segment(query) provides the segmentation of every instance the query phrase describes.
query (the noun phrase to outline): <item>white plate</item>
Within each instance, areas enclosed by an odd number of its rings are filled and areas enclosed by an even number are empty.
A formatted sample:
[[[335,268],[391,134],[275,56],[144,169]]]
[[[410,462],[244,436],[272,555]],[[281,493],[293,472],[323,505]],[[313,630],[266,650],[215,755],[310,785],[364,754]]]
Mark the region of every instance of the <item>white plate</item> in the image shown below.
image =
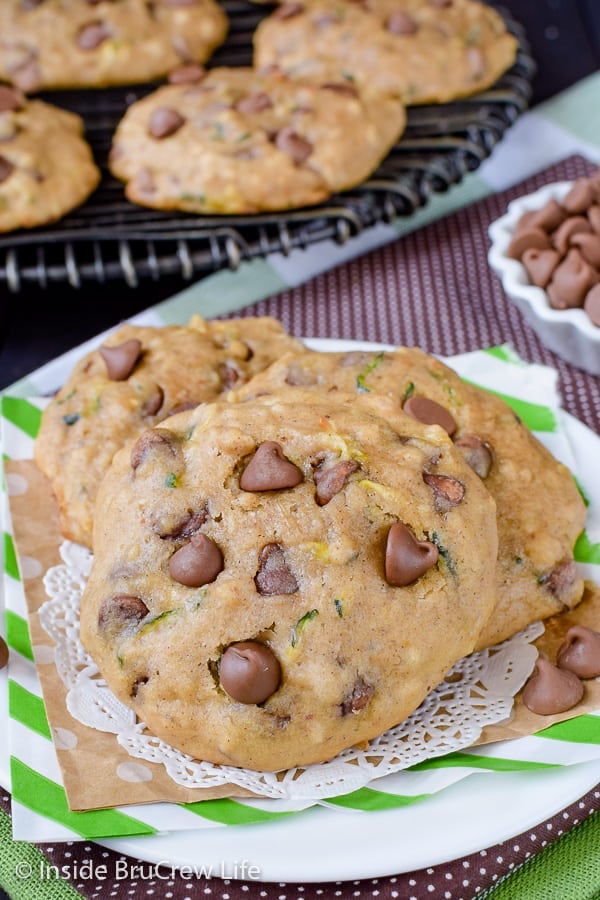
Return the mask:
[[[599,783],[600,763],[595,762],[529,773],[489,773],[473,775],[415,805],[389,811],[364,813],[318,806],[275,822],[238,826],[219,826],[152,836],[96,841],[101,845],[150,864],[189,869],[193,878],[198,874],[271,882],[307,883],[371,878],[402,873],[447,862],[499,843],[533,827],[568,806]],[[600,455],[600,438],[572,416],[565,415],[565,424],[582,468],[589,472]],[[315,350],[383,349],[386,345],[341,340],[307,339],[306,343]],[[8,720],[6,670],[0,670],[0,733],[4,731]],[[10,786],[7,742],[0,740],[0,784]],[[0,585],[0,633],[3,629],[3,601]]]
[[[411,871],[453,860],[508,839],[538,824],[572,803],[596,785],[600,776],[599,763],[595,761],[561,769],[528,773],[474,774],[417,805],[397,810],[354,814],[321,807],[316,807],[275,822],[98,842],[111,849],[154,864],[201,869],[209,875],[248,877],[247,865],[253,865],[258,870],[256,880],[271,882],[324,882],[380,877]]]

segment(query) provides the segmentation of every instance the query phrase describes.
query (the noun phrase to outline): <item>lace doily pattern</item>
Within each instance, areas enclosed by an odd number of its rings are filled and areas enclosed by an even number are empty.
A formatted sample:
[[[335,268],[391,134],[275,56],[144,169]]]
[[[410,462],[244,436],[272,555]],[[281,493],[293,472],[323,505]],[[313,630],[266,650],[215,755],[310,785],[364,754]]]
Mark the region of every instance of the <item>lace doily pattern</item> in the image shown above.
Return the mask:
[[[67,707],[72,716],[82,724],[100,731],[113,733],[130,756],[163,766],[170,778],[179,785],[199,789],[231,784],[246,788],[261,797],[320,801],[356,790],[374,780],[406,769],[420,762],[472,746],[484,727],[506,719],[510,715],[514,697],[531,672],[538,652],[531,642],[544,631],[543,623],[536,623],[501,644],[472,654],[458,661],[445,678],[426,698],[418,709],[398,725],[371,741],[367,749],[349,748],[327,762],[281,772],[259,772],[200,761],[176,749],[149,733],[144,723],[137,721],[135,714],[114,696],[81,643],[79,635],[79,604],[92,561],[91,552],[66,540],[59,549],[63,563],[49,569],[43,579],[48,599],[39,610],[40,623],[56,643],[55,655],[57,670],[67,690]]]

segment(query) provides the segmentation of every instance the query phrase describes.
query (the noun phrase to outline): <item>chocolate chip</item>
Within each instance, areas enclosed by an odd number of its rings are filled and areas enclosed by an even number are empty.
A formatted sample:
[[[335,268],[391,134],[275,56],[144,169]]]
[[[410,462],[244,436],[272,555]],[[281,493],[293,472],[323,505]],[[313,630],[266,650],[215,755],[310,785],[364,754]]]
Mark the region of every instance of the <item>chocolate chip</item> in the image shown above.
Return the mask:
[[[600,632],[581,625],[573,625],[567,632],[557,654],[557,664],[559,668],[566,669],[572,672],[580,678],[595,678],[600,676]]]
[[[600,326],[600,284],[597,284],[589,291],[585,298],[583,307],[593,324]]]
[[[359,97],[358,90],[351,84],[344,82],[327,82],[320,85],[321,89],[335,92],[335,93],[350,97],[357,98]]]
[[[552,232],[559,226],[566,217],[565,211],[555,198],[550,198],[540,210],[532,211],[528,221],[530,226],[543,229],[547,232]]]
[[[522,261],[531,282],[535,285],[542,288],[546,288],[561,258],[557,250],[549,249],[543,249],[529,248],[523,254]]]
[[[208,507],[206,506],[201,509],[196,511],[188,511],[188,515],[167,531],[158,529],[158,532],[161,539],[166,540],[176,540],[189,538],[196,534],[208,519]]]
[[[259,594],[267,596],[289,594],[295,593],[299,588],[298,584],[287,562],[283,548],[277,543],[268,543],[261,549],[258,559],[259,567],[255,577],[255,583]]]
[[[422,395],[414,394],[407,399],[403,405],[403,411],[412,418],[424,424],[430,425],[435,424],[441,426],[451,436],[456,429],[456,422],[448,410],[436,402]]]
[[[101,20],[97,20],[86,24],[81,27],[77,35],[77,44],[80,49],[87,51],[96,49],[105,41],[112,36],[109,26]]]
[[[238,382],[241,376],[239,370],[233,365],[227,362],[219,364],[218,368],[218,372],[221,382],[222,390],[228,390],[234,387]]]
[[[319,466],[314,473],[314,479],[316,487],[316,500],[319,505],[326,505],[336,494],[340,492],[347,482],[351,474],[359,468],[359,464],[354,460],[344,460],[326,468]]]
[[[0,184],[7,180],[15,169],[14,165],[7,159],[4,156],[0,155]]]
[[[565,259],[557,266],[547,290],[549,301],[553,308],[561,309],[581,307],[588,291],[598,280],[597,272],[583,257],[577,248],[571,248]]]
[[[286,19],[294,17],[300,14],[304,11],[304,6],[299,3],[288,3],[290,4],[285,4],[279,7],[271,14],[273,19]]]
[[[131,624],[139,624],[149,611],[143,600],[136,596],[128,595],[116,595],[105,600],[101,605],[98,616],[98,623],[100,630],[105,631],[119,630]]]
[[[275,144],[279,150],[288,155],[296,165],[303,163],[312,153],[313,149],[313,145],[299,134],[290,126],[280,130],[275,137]]]
[[[188,84],[197,83],[204,79],[206,72],[205,68],[196,63],[190,63],[181,66],[170,72],[168,78],[169,83],[174,84]]]
[[[153,111],[148,124],[148,133],[157,140],[161,140],[174,134],[183,126],[186,120],[178,111],[170,107],[159,107]]]
[[[587,219],[583,216],[570,216],[553,232],[552,239],[552,243],[559,253],[565,254],[569,247],[572,236],[579,232],[590,232],[592,229]]]
[[[291,488],[303,481],[303,475],[300,469],[285,456],[281,447],[276,441],[266,441],[259,445],[253,456],[240,477],[240,488],[245,491],[253,492]]]
[[[422,478],[428,486],[432,489],[434,496],[434,504],[438,512],[445,512],[457,505],[463,500],[465,493],[465,487],[461,482],[450,476],[436,474],[424,473]]]
[[[403,523],[397,522],[391,526],[387,537],[385,559],[385,577],[389,585],[403,587],[413,583],[430,569],[436,565],[439,553],[437,547],[429,541],[419,541],[412,530]]]
[[[583,259],[596,269],[600,271],[600,234],[579,232],[573,235],[570,240],[570,244],[579,250]]]
[[[172,457],[177,457],[179,449],[175,442],[175,437],[171,432],[166,429],[148,429],[141,434],[137,439],[132,448],[130,458],[131,465],[134,470],[138,468],[146,459],[150,451],[157,450],[163,452],[167,451]]]
[[[465,434],[455,440],[455,445],[462,455],[469,466],[480,478],[485,479],[489,474],[493,461],[493,454],[490,445],[475,434]]]
[[[517,230],[512,238],[506,251],[506,255],[510,258],[516,259],[520,259],[525,251],[530,248],[543,249],[547,249],[551,247],[549,235],[540,228],[529,226],[528,227]]]
[[[278,689],[281,679],[281,668],[276,656],[268,646],[257,641],[243,641],[229,645],[221,657],[219,667],[219,678],[221,686],[233,699],[245,704],[259,704],[264,702]]]
[[[583,214],[594,203],[594,191],[590,180],[586,178],[579,178],[573,184],[568,192],[562,200],[562,207],[571,215],[576,215]]]
[[[195,534],[190,541],[174,553],[171,557],[168,565],[169,573],[176,582],[191,587],[198,587],[213,582],[223,569],[223,556],[220,549],[215,542],[203,534]]]
[[[7,665],[9,657],[9,653],[8,646],[4,640],[0,635],[0,669],[3,669]]]
[[[4,85],[0,85],[0,112],[17,111],[24,107],[24,98],[21,92],[15,88]]]
[[[569,593],[579,576],[576,564],[572,559],[567,559],[562,561],[549,572],[545,573],[538,579],[539,583],[545,586],[551,593],[559,599],[564,593]]]
[[[163,405],[164,399],[164,390],[158,385],[156,385],[154,390],[150,396],[145,402],[142,408],[142,414],[145,416],[151,417],[157,414]]]
[[[535,664],[534,672],[529,678],[523,690],[522,698],[526,707],[535,714],[544,715],[552,715],[564,712],[575,706],[583,698],[584,688],[582,682],[574,673],[566,669],[560,669],[552,664],[549,660],[543,657],[539,657]]]
[[[130,690],[130,695],[132,698],[136,698],[139,692],[139,689],[149,682],[148,676],[139,676],[133,683]]]
[[[127,379],[132,372],[140,356],[142,349],[142,343],[137,339],[130,339],[117,346],[104,346],[100,347],[99,351],[106,365],[107,373],[110,380],[119,381]]]
[[[35,52],[32,51],[25,61],[10,70],[11,79],[16,86],[25,93],[33,92],[39,89],[41,82],[41,73]]]
[[[418,29],[417,24],[413,17],[403,11],[399,10],[392,13],[388,18],[385,26],[388,32],[395,35],[408,35],[416,33]]]
[[[258,113],[273,107],[273,102],[266,92],[258,91],[241,98],[235,105],[235,109],[242,114],[250,115]]]
[[[355,684],[350,694],[346,696],[340,705],[340,711],[343,716],[358,713],[366,707],[374,694],[375,690],[374,686],[360,677]]]

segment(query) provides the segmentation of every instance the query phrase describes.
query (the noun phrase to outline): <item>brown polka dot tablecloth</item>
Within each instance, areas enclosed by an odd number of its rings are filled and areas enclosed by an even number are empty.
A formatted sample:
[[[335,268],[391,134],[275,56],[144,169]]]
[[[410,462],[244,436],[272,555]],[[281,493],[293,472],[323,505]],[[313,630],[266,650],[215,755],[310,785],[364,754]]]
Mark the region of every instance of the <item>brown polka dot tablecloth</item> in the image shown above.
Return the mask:
[[[525,360],[553,366],[559,373],[559,388],[565,409],[600,434],[600,379],[572,367],[546,348],[504,294],[499,281],[487,264],[489,222],[505,212],[508,201],[552,181],[588,175],[594,167],[580,156],[571,157],[501,194],[496,194],[326,272],[301,285],[238,310],[235,315],[271,315],[279,318],[291,333],[308,337],[355,339],[416,346],[444,356],[507,343]],[[283,883],[213,877],[184,878],[175,871],[160,871],[90,841],[43,844],[12,842],[10,832],[10,800],[8,792],[0,792],[0,883],[13,899],[51,900],[57,896],[126,900],[183,900],[202,897],[208,900],[315,900],[320,897],[373,898],[464,900],[489,896],[499,900],[593,900],[600,897],[600,763],[597,786],[545,821],[494,846],[423,869],[360,880],[327,882]],[[399,819],[397,842],[404,841]],[[461,810],[457,803],[456,820],[460,824]]]

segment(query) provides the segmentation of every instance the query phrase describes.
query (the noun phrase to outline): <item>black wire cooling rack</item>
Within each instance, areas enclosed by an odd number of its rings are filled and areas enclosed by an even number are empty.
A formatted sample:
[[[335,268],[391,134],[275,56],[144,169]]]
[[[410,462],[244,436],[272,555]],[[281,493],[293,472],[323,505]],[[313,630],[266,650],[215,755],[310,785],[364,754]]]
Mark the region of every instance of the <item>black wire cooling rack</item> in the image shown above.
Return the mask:
[[[469,98],[447,104],[409,108],[404,135],[371,178],[359,187],[332,197],[326,204],[301,210],[246,216],[204,216],[159,212],[135,206],[125,199],[122,184],[109,175],[107,161],[113,131],[128,105],[153,89],[155,85],[85,91],[80,90],[48,92],[43,99],[78,113],[84,119],[87,136],[103,176],[99,187],[84,205],[51,226],[0,236],[0,286],[14,292],[31,283],[43,288],[63,282],[77,288],[90,281],[103,282],[119,279],[134,288],[143,279],[177,274],[186,279],[227,267],[236,269],[240,262],[277,251],[285,254],[329,238],[341,243],[374,225],[410,215],[426,204],[432,194],[444,192],[481,164],[528,105],[535,67],[523,29],[504,10],[499,9],[519,45],[516,61],[493,88]],[[252,35],[259,21],[268,11],[244,0],[222,0],[231,22],[227,42],[215,53],[211,65],[251,65]]]

